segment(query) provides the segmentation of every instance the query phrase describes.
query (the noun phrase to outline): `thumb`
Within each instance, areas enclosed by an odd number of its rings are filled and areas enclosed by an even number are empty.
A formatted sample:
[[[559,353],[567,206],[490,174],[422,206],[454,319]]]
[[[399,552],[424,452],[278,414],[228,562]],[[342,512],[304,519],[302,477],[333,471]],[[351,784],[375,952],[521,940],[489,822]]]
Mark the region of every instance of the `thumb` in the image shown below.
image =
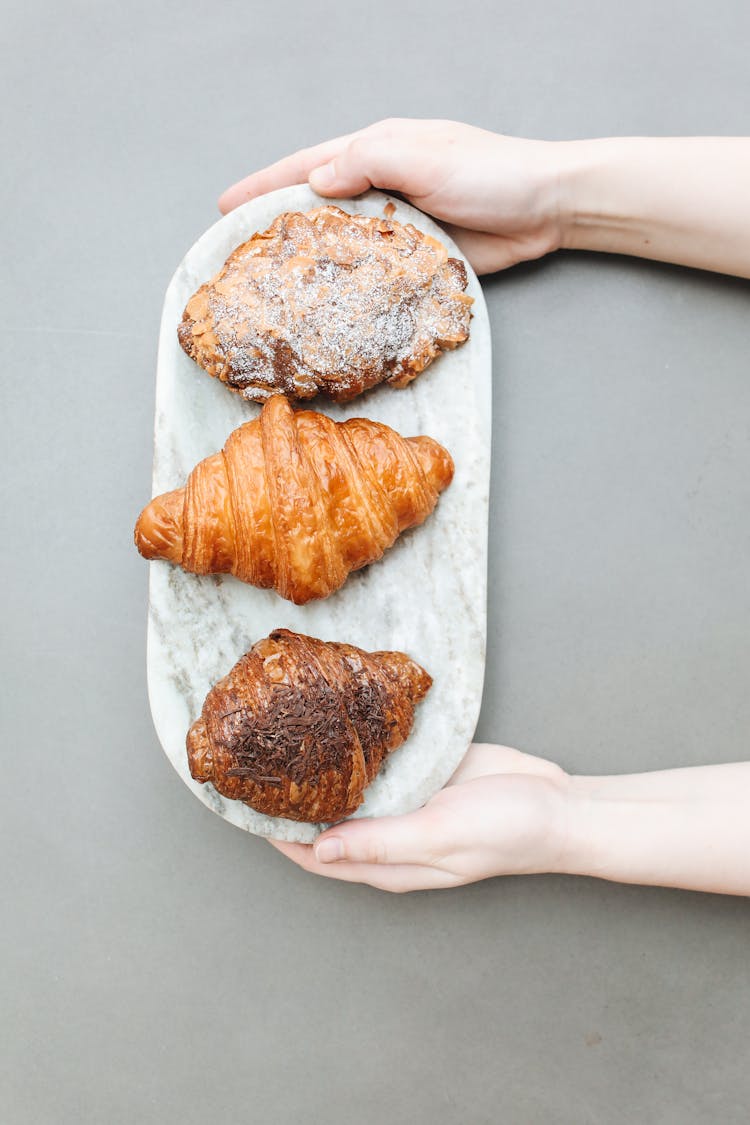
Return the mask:
[[[343,860],[357,863],[382,865],[405,864],[428,864],[437,859],[438,832],[435,811],[425,807],[413,813],[400,816],[351,820],[328,830],[320,836],[314,847],[315,858],[323,864]]]
[[[410,168],[415,151],[401,139],[364,134],[352,140],[341,152],[328,162],[312,170],[309,175],[310,186],[321,195],[334,196],[358,195],[371,187],[376,187],[409,193]]]

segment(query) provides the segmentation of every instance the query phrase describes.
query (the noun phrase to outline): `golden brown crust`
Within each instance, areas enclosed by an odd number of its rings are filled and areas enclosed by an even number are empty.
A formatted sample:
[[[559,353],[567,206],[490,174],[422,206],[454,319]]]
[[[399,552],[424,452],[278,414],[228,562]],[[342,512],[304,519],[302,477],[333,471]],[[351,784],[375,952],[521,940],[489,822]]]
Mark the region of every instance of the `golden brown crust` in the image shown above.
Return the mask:
[[[304,214],[296,212],[280,214],[271,226],[235,249],[216,276],[198,289],[188,302],[177,334],[182,347],[200,366],[246,398],[262,402],[274,393],[283,392],[290,400],[309,399],[321,390],[340,403],[385,380],[397,387],[407,386],[441,351],[454,348],[468,339],[471,298],[466,296],[467,274],[462,261],[448,257],[445,246],[408,224],[347,213],[328,204]]]
[[[207,695],[200,718],[191,726],[186,742],[190,771],[195,780],[211,783],[223,796],[241,801],[268,815],[315,823],[335,821],[352,814],[362,802],[366,786],[374,779],[386,755],[404,742],[412,728],[415,706],[431,688],[431,676],[405,654],[396,652],[369,653],[348,644],[325,642],[280,628],[254,646]]]
[[[356,417],[340,424],[313,410],[294,412],[284,396],[271,397],[257,418],[232,432],[223,450],[197,464],[183,488],[157,497],[142,511],[135,528],[135,544],[144,557],[165,559],[197,574],[229,572],[248,584],[273,589],[296,604],[327,596],[342,586],[349,573],[379,559],[401,532],[424,521],[453,477],[453,462],[448,452],[430,437],[404,438],[384,424]]]

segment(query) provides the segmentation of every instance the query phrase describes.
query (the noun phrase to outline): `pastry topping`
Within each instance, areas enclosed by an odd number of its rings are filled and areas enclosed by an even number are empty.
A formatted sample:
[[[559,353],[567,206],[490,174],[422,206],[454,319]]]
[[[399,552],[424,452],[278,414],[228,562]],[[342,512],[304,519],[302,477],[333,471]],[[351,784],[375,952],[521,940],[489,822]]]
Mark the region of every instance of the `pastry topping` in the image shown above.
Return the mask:
[[[428,673],[401,652],[366,652],[351,645],[325,642],[281,629],[256,644],[207,695],[201,717],[192,725],[186,741],[191,775],[200,782],[211,782],[219,792],[270,815],[313,822],[334,821],[350,814],[362,803],[366,786],[373,780],[386,755],[403,743],[412,728],[415,707],[432,685]],[[283,682],[269,679],[268,671],[275,666],[283,669]]]
[[[280,775],[285,775],[298,785],[306,782],[317,785],[322,761],[315,752],[318,745],[326,746],[326,768],[341,768],[341,759],[346,754],[351,740],[339,698],[322,678],[306,683],[304,695],[296,688],[285,686],[273,686],[267,706],[260,712],[242,708],[236,712],[230,724],[224,726],[223,746],[230,751],[236,764],[227,771],[227,776],[248,778],[259,783],[270,780],[262,773],[279,775],[270,783],[281,784]]]
[[[384,380],[404,387],[441,352],[467,340],[472,299],[466,296],[467,273],[461,260],[449,258],[442,244],[408,224],[349,214],[330,204],[307,213],[282,213],[265,233],[255,235],[231,254],[219,273],[189,300],[178,333],[182,347],[206,370],[249,399],[261,401],[280,391],[292,399],[308,399],[321,390],[341,402]]]

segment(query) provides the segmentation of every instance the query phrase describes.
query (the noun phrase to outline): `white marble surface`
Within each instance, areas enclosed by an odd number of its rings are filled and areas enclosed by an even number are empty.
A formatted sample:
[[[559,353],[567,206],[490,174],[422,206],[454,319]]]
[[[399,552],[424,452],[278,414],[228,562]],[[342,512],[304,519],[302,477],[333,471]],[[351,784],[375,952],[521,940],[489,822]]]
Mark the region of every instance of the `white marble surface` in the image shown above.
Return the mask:
[[[321,827],[267,817],[192,780],[186,764],[185,735],[211,685],[224,675],[250,645],[277,627],[286,627],[325,639],[346,641],[368,649],[396,649],[408,652],[434,676],[434,686],[419,708],[410,740],[387,760],[356,815],[376,816],[411,811],[442,787],[460,761],[473,734],[480,708],[485,658],[487,542],[491,407],[491,345],[487,310],[477,279],[468,264],[469,292],[475,299],[470,339],[463,347],[438,359],[404,391],[381,387],[341,407],[320,398],[308,404],[338,419],[363,415],[385,422],[406,436],[427,433],[450,449],[456,464],[455,479],[423,526],[403,535],[381,561],[350,576],[343,589],[324,601],[297,608],[271,592],[247,586],[229,576],[196,577],[162,562],[151,563],[148,645],[148,679],[151,708],[159,740],[181,778],[207,806],[233,824],[257,834],[310,842]],[[260,407],[246,402],[206,374],[180,349],[175,332],[190,294],[219,268],[232,249],[284,210],[306,210],[322,202],[306,185],[267,194],[227,215],[202,235],[179,265],[166,293],[161,327],[156,388],[154,494],[180,486],[196,462],[221,448],[231,430],[257,413]],[[460,258],[458,249],[429,218],[396,198],[394,218],[440,238]],[[389,197],[374,191],[339,205],[350,211],[381,216]]]

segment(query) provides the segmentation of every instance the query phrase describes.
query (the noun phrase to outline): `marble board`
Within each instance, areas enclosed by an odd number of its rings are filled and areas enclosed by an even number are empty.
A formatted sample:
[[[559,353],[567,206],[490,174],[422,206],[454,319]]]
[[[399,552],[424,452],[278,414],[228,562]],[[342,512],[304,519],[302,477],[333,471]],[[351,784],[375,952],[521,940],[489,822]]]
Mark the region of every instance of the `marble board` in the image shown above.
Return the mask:
[[[323,827],[265,816],[194,781],[188,771],[184,738],[209,689],[253,643],[279,626],[368,649],[405,650],[431,673],[435,684],[417,710],[412,736],[385,762],[355,816],[400,814],[418,807],[448,781],[472,738],[480,708],[485,660],[487,545],[491,418],[491,345],[487,309],[476,276],[466,262],[473,305],[470,338],[465,345],[440,357],[405,390],[382,386],[341,407],[321,397],[306,405],[340,419],[362,415],[384,422],[405,435],[428,434],[450,449],[456,465],[455,478],[424,525],[402,535],[381,561],[351,575],[343,588],[326,600],[297,607],[272,592],[246,586],[230,576],[198,577],[163,562],[150,562],[148,637],[148,680],[150,704],[158,738],[179,776],[204,804],[232,824],[259,835],[311,843]],[[179,347],[176,331],[189,296],[218,270],[232,249],[286,210],[307,210],[324,202],[308,186],[293,186],[253,200],[216,222],[189,250],[169,283],[163,308],[157,364],[153,495],[181,486],[196,462],[220,449],[231,431],[260,411],[201,370]],[[463,256],[433,220],[400,200],[372,191],[354,199],[336,202],[347,211],[382,217],[389,199],[396,207],[394,217],[444,241],[453,257]]]

